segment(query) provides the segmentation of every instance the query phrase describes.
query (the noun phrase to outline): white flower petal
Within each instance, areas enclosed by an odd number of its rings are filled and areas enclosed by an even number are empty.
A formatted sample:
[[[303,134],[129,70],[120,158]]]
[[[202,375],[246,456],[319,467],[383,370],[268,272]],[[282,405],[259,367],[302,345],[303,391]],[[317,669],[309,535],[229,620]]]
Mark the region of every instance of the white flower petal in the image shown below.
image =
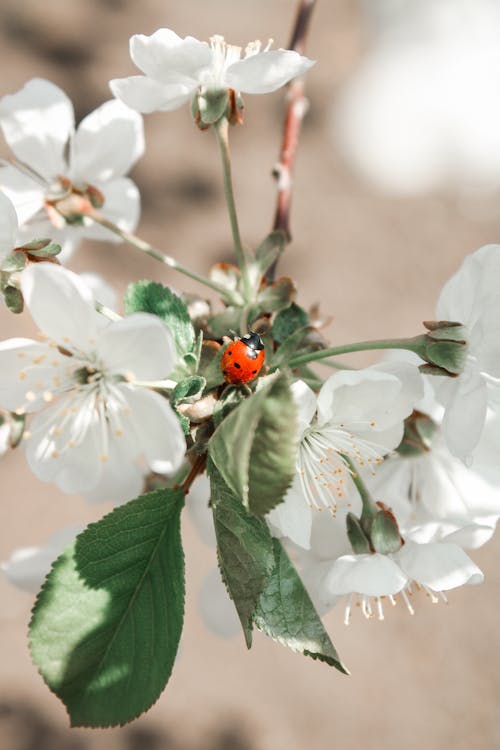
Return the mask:
[[[333,374],[322,386],[318,399],[318,409],[319,421],[342,425],[355,435],[359,426],[363,429],[369,425],[374,431],[387,429],[402,421],[411,413],[415,404],[423,395],[423,382],[417,368],[410,364],[399,362],[388,362],[357,371],[343,371]]]
[[[196,85],[188,85],[181,83],[162,84],[145,76],[133,76],[124,78],[111,80],[109,84],[113,95],[138,112],[145,114],[157,111],[169,111],[177,109],[190,99],[196,89]]]
[[[294,51],[288,50],[271,50],[262,53],[253,55],[230,65],[225,74],[225,79],[228,87],[240,91],[251,94],[259,94],[273,92],[294,78],[303,74],[315,63]]]
[[[0,169],[0,190],[10,199],[14,206],[18,217],[19,224],[22,224],[30,219],[39,211],[44,208],[44,203],[45,189],[40,183],[29,177],[13,166],[2,166]],[[34,238],[33,234],[30,239]]]
[[[142,117],[117,99],[106,102],[84,118],[78,127],[72,142],[70,176],[77,182],[88,182],[93,184],[97,181],[105,181],[125,175],[144,152],[144,137]]]
[[[484,577],[481,571],[470,559],[458,545],[438,542],[426,544],[417,544],[408,540],[394,556],[398,563],[410,579],[428,586],[435,591],[445,591],[466,584],[477,584],[483,582]]]
[[[52,535],[46,545],[39,547],[27,547],[15,549],[9,560],[1,563],[0,567],[10,582],[17,587],[30,593],[36,593],[42,585],[44,579],[49,572],[52,564],[68,544],[83,530],[84,526],[73,526],[64,528]]]
[[[38,409],[44,404],[43,397],[44,391],[51,391],[54,387],[53,378],[56,372],[51,362],[56,361],[62,362],[64,358],[55,350],[50,349],[46,344],[41,344],[31,340],[18,338],[20,339],[10,339],[0,343],[0,407],[12,411],[22,408],[28,413]]]
[[[187,497],[186,504],[189,516],[199,535],[203,542],[214,549],[216,544],[216,539],[212,511],[208,504],[210,499],[210,482],[206,474],[197,477],[192,486]]]
[[[312,511],[307,502],[301,490],[299,479],[295,476],[293,484],[286,494],[284,501],[277,506],[267,514],[267,519],[271,526],[278,531],[280,536],[288,537],[292,541],[299,546],[305,549],[309,549],[310,544],[312,521]]]
[[[95,183],[96,187],[100,190],[104,198],[104,204],[101,210],[102,215],[123,230],[130,232],[134,231],[139,221],[140,213],[140,195],[137,187],[131,179],[123,177],[104,183]],[[78,229],[81,235],[89,239],[118,243],[123,241],[120,237],[104,227],[89,220],[84,227]]]
[[[28,266],[21,275],[21,287],[25,301],[36,324],[44,334],[62,346],[80,347],[84,351],[88,350],[90,344],[95,339],[98,323],[92,294],[78,275],[62,267],[52,263],[39,263]]]
[[[144,474],[137,461],[138,454],[136,443],[132,436],[124,435],[118,437],[110,432],[108,440],[108,448],[105,461],[101,460],[96,483],[89,489],[82,492],[87,502],[91,503],[112,502],[116,505],[122,504],[139,496],[144,490]]]
[[[441,537],[441,541],[453,544],[466,549],[476,549],[482,546],[491,539],[495,530],[497,518],[491,520],[491,525],[482,525],[472,523],[456,530]]]
[[[473,325],[481,314],[484,300],[492,296],[498,296],[498,285],[497,281],[500,276],[500,244],[490,244],[483,247],[465,258],[461,266],[455,274],[447,281],[442,290],[438,301],[436,314],[438,319],[460,322],[469,326]]]
[[[120,390],[124,395],[129,407],[128,423],[134,431],[140,452],[146,459],[149,465],[153,464],[165,474],[170,475],[178,469],[183,461],[186,449],[185,437],[179,422],[168,401],[157,393],[144,388],[135,388],[131,386],[119,385]]]
[[[211,64],[213,56],[212,50],[207,44],[189,36],[183,39],[170,29],[162,28],[150,35],[133,35],[130,40],[130,52],[132,60],[145,74],[158,81],[169,83],[191,83],[195,85],[202,70]]]
[[[199,596],[199,607],[201,616],[208,629],[216,635],[223,638],[230,638],[238,634],[242,628],[234,606],[222,581],[220,573],[217,568],[213,568],[203,582]]]
[[[16,246],[16,242],[18,230],[18,219],[16,211],[10,199],[4,193],[0,192],[0,259],[6,255]]]
[[[448,396],[445,402],[446,409],[443,421],[443,432],[448,448],[452,454],[464,460],[468,459],[479,441],[484,427],[487,408],[487,387],[480,374],[471,372],[459,376],[454,382],[447,384]]]
[[[109,325],[101,334],[97,343],[96,350],[101,360],[105,365],[108,372],[123,375],[127,374],[138,380],[158,380],[167,376],[174,369],[175,359],[175,351],[170,331],[158,317],[147,313],[135,313]]]
[[[298,434],[301,435],[309,426],[316,411],[316,397],[313,391],[304,381],[298,380],[292,384],[291,389],[292,395],[297,408],[297,422]]]
[[[15,156],[45,178],[49,180],[60,174],[65,172],[66,166],[64,155],[66,145],[74,130],[74,112],[71,102],[61,89],[47,80],[36,78],[31,80],[15,94],[4,96],[0,102],[0,125],[5,137]]]
[[[91,291],[95,300],[96,300],[110,309],[115,309],[117,304],[117,295],[114,289],[98,274],[91,272],[83,272],[79,274],[84,283]]]
[[[329,594],[338,596],[353,593],[375,597],[396,594],[404,588],[408,581],[407,577],[396,563],[387,556],[376,553],[363,555],[346,555],[336,560],[333,564],[323,580],[323,586]]]

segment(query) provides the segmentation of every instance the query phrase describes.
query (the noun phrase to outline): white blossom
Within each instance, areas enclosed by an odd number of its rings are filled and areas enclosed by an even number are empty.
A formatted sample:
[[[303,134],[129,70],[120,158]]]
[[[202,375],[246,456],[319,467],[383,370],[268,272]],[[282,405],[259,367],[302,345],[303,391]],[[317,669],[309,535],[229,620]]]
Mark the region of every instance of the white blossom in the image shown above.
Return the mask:
[[[479,441],[484,427],[488,405],[495,406],[499,399],[500,389],[500,292],[499,284],[500,274],[500,245],[487,245],[465,258],[460,268],[445,285],[441,292],[437,307],[437,319],[460,322],[468,330],[468,353],[463,373],[455,378],[439,379],[437,390],[438,399],[444,406],[443,432],[450,451],[463,460],[468,460]]]
[[[27,339],[11,339],[0,344],[0,407],[19,413],[38,413],[31,423],[26,441],[27,459],[38,479],[55,482],[63,491],[82,493],[90,501],[110,500],[120,503],[142,492],[144,475],[153,463],[168,473],[176,470],[182,462],[185,450],[185,439],[181,428],[168,402],[159,394],[140,385],[140,381],[157,381],[167,376],[175,364],[173,343],[169,332],[161,320],[145,313],[138,313],[111,323],[95,312],[93,295],[76,274],[49,262],[28,266],[21,276],[22,293],[33,318],[42,333],[42,343]]]
[[[350,508],[357,494],[353,486],[349,461],[358,469],[369,466],[373,471],[384,457],[398,446],[403,435],[403,423],[423,394],[422,379],[416,367],[405,363],[382,363],[362,370],[337,372],[324,383],[317,398],[301,380],[291,387],[298,407],[298,426],[300,437],[297,459],[297,473],[293,484],[284,501],[268,515],[269,522],[284,535],[301,546],[308,548],[312,521],[312,509],[320,510],[327,509],[336,515],[339,507]]]
[[[7,196],[0,191],[0,264],[4,259],[18,244],[17,240],[19,228],[17,214],[14,206]]]
[[[85,218],[82,224],[68,224],[46,204],[60,188],[62,177],[77,187],[91,185],[98,189],[104,198],[103,215],[125,230],[133,230],[138,222],[140,207],[139,193],[134,183],[125,175],[144,151],[143,123],[140,116],[116,100],[107,101],[84,118],[76,129],[73,106],[64,92],[57,86],[47,80],[35,78],[14,94],[4,96],[0,101],[0,126],[16,160],[13,165],[4,166],[0,170],[0,187],[11,199],[16,209],[25,242],[37,237],[48,237],[61,245],[67,257],[82,237],[112,241],[120,241],[109,232]]]
[[[130,54],[133,61],[144,74],[110,81],[110,87],[114,95],[139,112],[147,113],[159,110],[173,110],[191,100],[197,91],[222,91],[230,89],[251,94],[260,94],[274,91],[295,77],[304,73],[313,65],[312,61],[292,50],[270,50],[269,45],[261,51],[262,44],[257,41],[248,44],[241,59],[242,48],[227,44],[222,36],[213,36],[208,44],[189,36],[182,38],[170,29],[163,28],[150,35],[133,35],[130,40]]]

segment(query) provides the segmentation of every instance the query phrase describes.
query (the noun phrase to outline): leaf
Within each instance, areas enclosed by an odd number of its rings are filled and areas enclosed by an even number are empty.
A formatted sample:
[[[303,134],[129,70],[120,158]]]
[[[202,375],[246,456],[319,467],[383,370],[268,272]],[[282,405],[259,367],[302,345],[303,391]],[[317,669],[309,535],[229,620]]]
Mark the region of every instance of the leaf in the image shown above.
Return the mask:
[[[65,704],[73,726],[108,726],[126,723],[145,711],[156,701],[169,678],[176,655],[183,624],[184,596],[184,560],[180,536],[180,514],[184,501],[183,489],[163,489],[148,493],[116,509],[97,523],[91,524],[55,562],[36,600],[30,627],[30,641],[32,656],[48,686]]]
[[[310,329],[306,326],[297,330],[289,336],[287,338],[278,348],[274,353],[270,362],[270,367],[274,369],[282,366],[286,366],[287,362],[299,351]]]
[[[275,563],[273,571],[260,597],[253,621],[256,627],[270,637],[294,651],[326,663],[344,673],[349,674],[343,665],[327,633],[297,572],[288,557],[282,545],[277,539],[273,539],[273,544]]]
[[[286,236],[283,231],[279,230],[270,233],[257,248],[254,256],[247,254],[247,267],[250,281],[254,288],[258,289],[262,278],[273,264],[276,263],[284,248],[286,243]]]
[[[173,390],[170,398],[170,402],[179,419],[185,434],[188,435],[190,431],[190,420],[178,410],[178,405],[182,403],[192,403],[196,396],[200,396],[206,384],[205,378],[197,375],[193,375],[184,379],[177,384]]]
[[[281,502],[294,477],[296,445],[296,409],[285,372],[268,379],[266,383],[230,413],[218,427],[209,443],[209,454],[227,485],[251,512],[257,515],[264,515]]]
[[[257,300],[249,316],[249,321],[255,320],[261,315],[279,311],[289,306],[296,294],[297,289],[295,284],[292,279],[283,277],[279,279],[271,285],[266,286],[259,292]]]
[[[145,312],[153,314],[161,318],[168,326],[172,334],[179,359],[189,352],[193,351],[195,343],[195,332],[186,306],[182,299],[168,288],[159,283],[144,280],[129,285],[126,291],[124,303],[126,313]]]
[[[24,300],[21,292],[18,288],[13,286],[7,285],[3,290],[3,292],[5,303],[10,312],[15,314],[19,314],[23,312],[24,306]]]
[[[25,267],[27,258],[23,252],[12,252],[5,256],[0,264],[0,268],[4,273],[9,274],[17,272],[21,270]]]
[[[221,366],[221,359],[227,345],[223,347],[217,342],[210,340],[205,340],[201,348],[199,364],[199,372],[206,380],[206,388],[209,390],[223,383],[224,379]]]
[[[292,334],[299,329],[303,328],[309,324],[309,317],[306,311],[293,301],[290,306],[278,313],[275,318],[273,323],[272,330],[273,337],[277,343],[282,343]]]
[[[252,638],[252,617],[268,577],[274,566],[272,539],[266,524],[263,520],[249,514],[240,501],[227,486],[214,464],[209,461],[207,467],[211,485],[211,500],[217,544],[218,559],[222,577],[230,596],[234,603],[243,628],[247,647],[251,648]]]
[[[49,258],[57,256],[61,251],[61,246],[56,243],[49,242],[49,243],[42,247],[37,249],[32,249],[28,250],[28,255],[31,256],[42,259],[45,258]]]

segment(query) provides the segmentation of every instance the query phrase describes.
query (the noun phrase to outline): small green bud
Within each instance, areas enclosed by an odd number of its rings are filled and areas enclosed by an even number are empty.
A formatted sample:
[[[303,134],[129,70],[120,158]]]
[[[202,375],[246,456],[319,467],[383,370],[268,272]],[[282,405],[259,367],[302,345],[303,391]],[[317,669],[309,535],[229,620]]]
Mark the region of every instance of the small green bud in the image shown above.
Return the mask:
[[[375,551],[381,554],[387,554],[397,552],[402,545],[403,541],[400,534],[397,522],[392,512],[385,506],[381,503],[377,503],[381,509],[375,516],[371,525],[371,542]]]

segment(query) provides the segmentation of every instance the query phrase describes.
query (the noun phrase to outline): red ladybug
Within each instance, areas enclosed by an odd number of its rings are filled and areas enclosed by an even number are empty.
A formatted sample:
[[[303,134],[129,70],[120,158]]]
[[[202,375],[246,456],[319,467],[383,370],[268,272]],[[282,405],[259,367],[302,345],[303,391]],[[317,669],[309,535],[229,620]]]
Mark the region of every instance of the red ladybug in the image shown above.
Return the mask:
[[[239,339],[237,339],[227,347],[222,357],[221,366],[225,381],[231,384],[238,385],[247,383],[253,380],[259,373],[263,365],[265,357],[264,346],[260,337],[256,332],[251,332]]]

